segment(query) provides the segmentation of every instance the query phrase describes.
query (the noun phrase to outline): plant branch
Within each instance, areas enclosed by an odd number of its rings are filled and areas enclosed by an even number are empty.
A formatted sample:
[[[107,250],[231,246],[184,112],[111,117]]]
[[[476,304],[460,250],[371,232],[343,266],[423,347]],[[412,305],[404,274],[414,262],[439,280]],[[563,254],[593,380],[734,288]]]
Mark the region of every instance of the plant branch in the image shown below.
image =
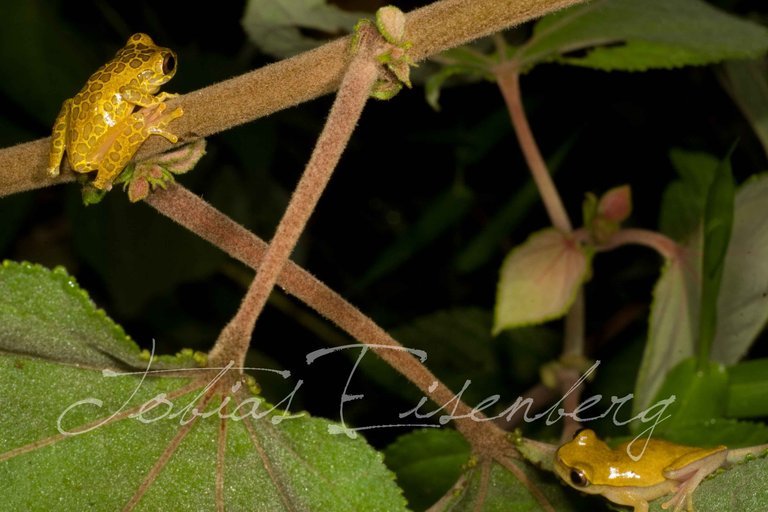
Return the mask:
[[[629,228],[625,229],[621,229],[611,236],[604,244],[600,245],[597,249],[602,252],[614,249],[623,245],[632,244],[643,245],[653,249],[666,259],[671,259],[677,256],[680,251],[680,246],[673,240],[661,233],[644,229]]]
[[[169,107],[183,106],[185,115],[171,124],[173,132],[181,135],[180,142],[196,137],[205,137],[332,92],[338,87],[349,59],[347,53],[350,38],[342,38],[310,51],[167,101]],[[416,62],[445,50],[572,5],[582,3],[586,0],[441,0],[407,14],[406,30],[413,45],[408,52]],[[0,150],[0,197],[17,192],[44,187],[74,180],[65,161],[62,174],[56,179],[48,177],[45,171],[50,141],[46,138],[21,144]],[[169,149],[169,143],[160,137],[151,137],[136,156],[143,159]]]
[[[339,89],[323,129],[300,180],[294,191],[280,223],[237,313],[222,331],[209,355],[212,366],[222,366],[233,361],[238,368],[243,366],[256,320],[261,313],[285,263],[289,258],[297,242],[328,183],[353,132],[379,74],[379,66],[376,57],[383,45],[382,39],[371,24],[360,28],[360,42]]]
[[[497,67],[495,72],[498,84],[508,108],[511,120],[522,151],[541,196],[550,220],[554,227],[565,233],[570,233],[573,229],[569,218],[533,135],[523,107],[519,83],[519,72],[516,66],[504,65]]]
[[[454,416],[465,416],[472,412],[471,408],[459,400],[455,400],[455,394],[415,357],[370,318],[305,270],[288,260],[277,278],[277,284],[287,292],[295,296],[322,315],[335,323],[352,337],[368,347],[380,357],[414,384],[437,405],[455,403]],[[268,245],[255,235],[188,190],[177,184],[172,184],[165,190],[156,190],[145,201],[155,209],[252,268],[259,269]],[[454,421],[458,429],[477,450],[503,438],[503,432],[488,422],[475,421],[469,418],[459,418]],[[483,418],[482,413],[476,413],[475,418]]]

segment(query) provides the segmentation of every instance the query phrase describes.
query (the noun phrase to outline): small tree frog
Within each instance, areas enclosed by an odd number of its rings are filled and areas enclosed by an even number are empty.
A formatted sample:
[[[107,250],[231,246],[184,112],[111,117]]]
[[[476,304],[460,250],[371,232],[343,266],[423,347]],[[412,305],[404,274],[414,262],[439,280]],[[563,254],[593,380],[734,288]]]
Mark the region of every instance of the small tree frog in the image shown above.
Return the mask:
[[[598,438],[592,430],[585,429],[576,433],[573,439],[560,447],[556,453],[554,463],[555,471],[561,479],[574,488],[589,494],[598,494],[615,503],[634,507],[634,512],[648,512],[648,502],[667,494],[674,493],[673,497],[661,506],[665,509],[671,506],[675,512],[679,512],[685,504],[688,511],[693,512],[692,493],[705,477],[725,464],[729,458],[727,447],[701,448],[680,445],[661,440],[651,439],[625,443],[613,449]]]
[[[143,142],[152,134],[161,135],[173,143],[177,142],[177,137],[165,129],[169,122],[181,116],[184,112],[178,107],[168,114],[164,100],[178,95],[164,92],[157,94],[159,88],[173,77],[176,71],[176,54],[169,49],[156,46],[148,35],[139,33],[131,36],[124,47],[118,51],[114,58],[95,72],[78,94],[64,102],[54,124],[48,168],[49,175],[57,177],[65,149],[73,170],[82,173],[97,171],[93,185],[99,189],[109,189],[114,179],[128,163]],[[134,112],[137,106],[144,108]]]

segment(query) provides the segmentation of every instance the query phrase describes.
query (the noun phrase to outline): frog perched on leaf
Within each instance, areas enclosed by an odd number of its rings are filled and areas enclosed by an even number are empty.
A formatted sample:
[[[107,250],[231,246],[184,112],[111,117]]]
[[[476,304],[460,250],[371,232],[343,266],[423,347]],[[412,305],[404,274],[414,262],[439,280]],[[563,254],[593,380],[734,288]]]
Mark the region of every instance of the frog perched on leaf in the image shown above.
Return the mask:
[[[586,493],[600,495],[617,504],[632,506],[635,512],[648,512],[648,502],[669,494],[674,495],[661,506],[665,509],[672,507],[673,512],[679,512],[685,508],[688,512],[694,512],[692,494],[703,479],[718,469],[742,461],[748,456],[766,453],[767,445],[763,445],[729,451],[725,446],[706,448],[681,445],[656,439],[640,440],[633,443],[624,443],[613,449],[597,437],[592,430],[584,429],[575,434],[574,439],[559,447],[554,458],[555,473],[565,482],[572,487]]]
[[[97,171],[93,186],[102,190],[110,190],[113,181],[128,163],[143,142],[151,135],[161,135],[174,144],[179,138],[165,129],[169,122],[183,115],[181,107],[167,113],[164,100],[178,95],[164,92],[157,94],[159,88],[173,77],[176,71],[176,55],[171,49],[156,46],[148,35],[139,33],[131,36],[124,47],[120,49],[112,60],[97,70],[88,80],[80,92],[64,102],[54,124],[48,170],[50,176],[57,176],[65,150],[73,171],[84,173]],[[142,108],[135,112],[137,106]]]

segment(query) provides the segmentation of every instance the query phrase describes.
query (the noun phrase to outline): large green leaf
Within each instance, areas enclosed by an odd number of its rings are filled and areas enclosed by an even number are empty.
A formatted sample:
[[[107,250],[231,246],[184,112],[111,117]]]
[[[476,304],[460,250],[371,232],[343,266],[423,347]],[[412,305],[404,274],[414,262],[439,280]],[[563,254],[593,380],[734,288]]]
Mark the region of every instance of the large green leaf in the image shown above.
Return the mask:
[[[323,0],[249,0],[242,21],[243,26],[251,41],[267,53],[280,58],[288,57],[313,48],[325,41],[302,34],[302,29],[309,29],[327,34],[331,37],[340,33],[349,33],[359,19],[366,17],[366,13],[345,11]]]
[[[718,320],[717,329],[711,352],[711,359],[727,365],[734,364],[744,356],[768,320],[768,267],[765,263],[768,259],[768,181],[768,175],[759,175],[741,186],[736,195],[735,200],[733,229],[724,268],[718,302]]]
[[[698,345],[699,361],[699,369],[703,370],[709,361],[711,349],[715,336],[719,314],[718,301],[724,267],[733,229],[735,185],[730,160],[733,147],[719,165],[708,191],[703,220],[702,266]]]
[[[546,61],[554,61],[606,70],[623,70],[630,71],[707,64],[729,59],[757,57],[768,50],[768,30],[755,23],[740,19],[717,9],[700,0],[597,0],[547,16],[537,23],[532,38],[517,52],[517,57],[527,66]],[[587,51],[584,55],[575,56],[573,52]]]
[[[711,360],[731,366],[744,356],[768,319],[768,297],[765,293],[768,282],[768,268],[764,263],[768,257],[768,196],[768,175],[761,175],[750,180],[739,188],[735,197],[733,230],[725,261],[720,291],[717,301],[717,328],[710,355]],[[667,372],[682,360],[693,355],[698,333],[701,268],[701,234],[699,229],[687,242],[681,254],[667,262],[655,289],[650,320],[649,337],[637,381],[634,407],[636,412],[645,407],[656,394]]]
[[[684,359],[693,355],[698,332],[698,316],[700,285],[699,279],[701,262],[694,251],[684,251],[683,253],[667,261],[663,267],[661,276],[655,285],[649,323],[648,341],[645,348],[635,387],[633,410],[636,413],[646,408],[661,386],[669,370]]]
[[[228,374],[216,381],[217,369],[197,368],[191,358],[165,359],[168,366],[185,367],[172,372],[147,373],[138,368],[123,372],[126,367],[143,360],[137,347],[88,298],[62,270],[51,272],[37,266],[6,263],[0,270],[0,341],[4,350],[0,354],[0,399],[5,411],[0,417],[0,488],[4,510],[44,510],[71,511],[94,510],[252,510],[256,511],[303,510],[344,511],[372,510],[387,511],[405,510],[405,501],[380,456],[361,439],[329,433],[333,423],[278,409],[252,394],[240,374]],[[286,400],[277,405],[287,408],[291,404]]]
[[[768,394],[768,359],[762,358],[737,364],[729,368],[729,389],[727,411],[728,417],[745,418],[754,417],[758,418],[768,416],[768,402],[764,399]]]
[[[696,512],[718,512],[729,511],[752,512],[763,512],[768,506],[768,459],[763,458],[738,465],[702,482],[693,494],[693,501]],[[649,511],[654,512],[667,512],[671,509],[664,509],[660,506],[667,501],[670,497],[662,497],[651,503]]]

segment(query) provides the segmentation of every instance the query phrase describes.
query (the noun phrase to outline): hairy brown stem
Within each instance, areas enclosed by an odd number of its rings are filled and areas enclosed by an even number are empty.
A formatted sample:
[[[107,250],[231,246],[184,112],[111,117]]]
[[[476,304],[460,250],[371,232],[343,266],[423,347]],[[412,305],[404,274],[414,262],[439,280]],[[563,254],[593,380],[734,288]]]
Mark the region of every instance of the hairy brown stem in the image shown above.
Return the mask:
[[[397,371],[401,373],[435,403],[441,406],[450,403],[445,413],[451,413],[455,416],[467,416],[472,409],[460,400],[454,400],[455,394],[415,357],[370,318],[305,270],[288,260],[277,278],[277,284],[287,292],[295,296],[322,315],[335,323],[352,337],[368,347]],[[157,190],[144,201],[155,209],[252,268],[258,270],[268,245],[255,235],[182,186],[174,183],[165,190]],[[503,433],[488,422],[479,422],[469,418],[459,418],[455,420],[457,427],[476,449],[481,449],[499,440]],[[483,418],[482,413],[476,413],[476,418]]]
[[[497,67],[496,74],[497,81],[509,111],[510,117],[522,151],[541,196],[552,225],[566,234],[573,230],[571,223],[536,142],[527,119],[522,102],[519,81],[519,70],[510,63]]]
[[[372,24],[360,28],[360,43],[344,77],[323,129],[300,180],[293,193],[287,208],[276,230],[275,234],[237,313],[221,333],[210,353],[209,358],[213,366],[222,366],[233,360],[237,368],[243,366],[256,320],[261,313],[285,263],[289,258],[296,244],[330,179],[363,111],[379,72],[379,65],[376,59],[376,52],[382,48],[381,38]]]
[[[347,50],[350,39],[344,38],[299,55],[184,95],[167,102],[170,107],[182,105],[186,114],[171,125],[173,132],[182,135],[180,142],[184,142],[191,135],[205,137],[332,92],[338,87],[348,61]],[[586,0],[441,0],[407,14],[406,30],[413,45],[408,52],[415,61],[420,61],[444,50],[524,22],[562,8],[581,3]],[[56,179],[49,178],[45,171],[50,141],[44,138],[0,150],[0,197],[17,192],[44,187],[73,180],[72,172],[64,172]],[[169,149],[169,143],[160,137],[152,137],[139,151],[138,158],[145,158]]]

